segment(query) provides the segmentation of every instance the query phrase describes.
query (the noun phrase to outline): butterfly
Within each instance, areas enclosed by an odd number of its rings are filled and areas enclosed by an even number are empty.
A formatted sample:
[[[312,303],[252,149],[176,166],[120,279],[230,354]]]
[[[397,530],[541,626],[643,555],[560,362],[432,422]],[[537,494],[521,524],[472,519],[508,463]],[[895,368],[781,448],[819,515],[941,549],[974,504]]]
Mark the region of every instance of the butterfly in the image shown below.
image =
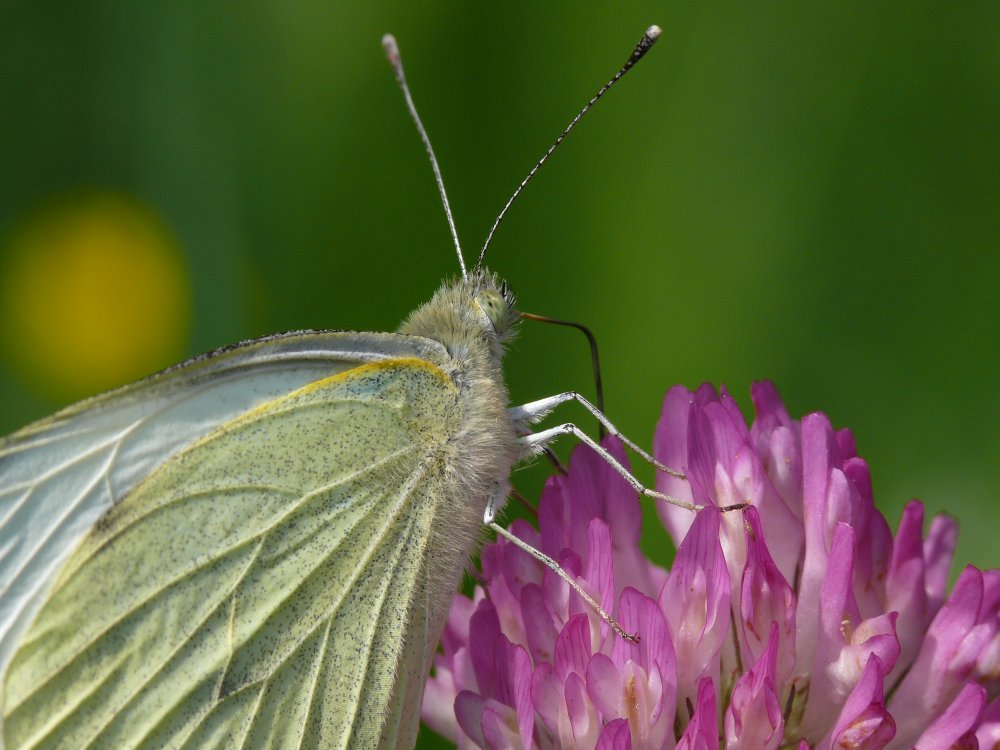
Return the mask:
[[[411,747],[416,739],[423,688],[452,597],[485,523],[547,564],[556,565],[494,522],[508,495],[510,468],[562,434],[574,434],[600,451],[639,491],[658,498],[572,423],[532,433],[531,426],[564,401],[578,400],[613,430],[613,425],[582,397],[569,392],[510,409],[500,361],[519,316],[507,286],[482,265],[486,246],[514,198],[581,116],[575,118],[505,205],[473,270],[465,269],[434,154],[412,103],[394,40],[386,36],[385,47],[429,153],[458,250],[462,276],[446,283],[394,333],[297,331],[245,342],[195,358],[132,385],[86,400],[21,430],[0,443],[0,653],[5,747]],[[589,102],[583,113],[648,50],[660,31],[651,26],[620,72]]]

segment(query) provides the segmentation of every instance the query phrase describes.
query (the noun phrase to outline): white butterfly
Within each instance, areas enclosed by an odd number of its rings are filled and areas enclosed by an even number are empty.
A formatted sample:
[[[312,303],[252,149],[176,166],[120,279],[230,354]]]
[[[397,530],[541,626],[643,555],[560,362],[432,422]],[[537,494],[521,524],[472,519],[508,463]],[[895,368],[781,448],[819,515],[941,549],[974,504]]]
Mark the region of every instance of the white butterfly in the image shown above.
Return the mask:
[[[480,264],[475,269],[443,287],[395,333],[295,332],[247,342],[197,358],[127,387],[84,401],[15,434],[0,445],[0,671],[3,675],[3,737],[7,748],[297,747],[411,747],[415,741],[423,687],[452,596],[484,521],[549,565],[553,563],[492,522],[507,496],[510,467],[559,435],[571,433],[598,447],[571,423],[533,434],[527,427],[563,401],[578,399],[610,427],[597,410],[571,392],[510,409],[501,371],[503,345],[518,317],[506,288]],[[660,31],[652,26],[614,82],[648,49]],[[414,115],[393,41],[385,40]],[[639,492],[669,500],[644,487],[607,455]]]

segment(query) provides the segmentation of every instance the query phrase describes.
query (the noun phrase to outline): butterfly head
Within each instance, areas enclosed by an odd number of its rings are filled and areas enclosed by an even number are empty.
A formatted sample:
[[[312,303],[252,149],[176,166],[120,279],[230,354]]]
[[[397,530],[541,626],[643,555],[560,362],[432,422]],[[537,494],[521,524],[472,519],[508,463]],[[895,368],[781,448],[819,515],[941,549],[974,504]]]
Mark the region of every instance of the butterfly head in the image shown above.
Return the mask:
[[[416,310],[399,329],[401,333],[428,337],[439,341],[447,347],[453,356],[464,359],[478,352],[491,357],[498,362],[502,357],[505,343],[513,337],[519,316],[514,307],[514,298],[507,285],[491,272],[477,269],[466,277],[444,282],[430,301]]]

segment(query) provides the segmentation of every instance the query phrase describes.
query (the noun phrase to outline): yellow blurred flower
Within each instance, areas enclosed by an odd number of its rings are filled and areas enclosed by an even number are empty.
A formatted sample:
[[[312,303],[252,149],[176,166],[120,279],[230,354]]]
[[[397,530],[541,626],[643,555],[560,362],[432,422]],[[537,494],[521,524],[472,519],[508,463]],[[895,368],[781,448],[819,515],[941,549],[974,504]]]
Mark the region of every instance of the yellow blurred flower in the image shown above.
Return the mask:
[[[170,364],[182,356],[189,327],[191,292],[185,263],[180,250],[164,223],[149,208],[126,196],[103,192],[68,199],[35,215],[13,234],[0,260],[0,343],[4,357],[34,391],[59,400],[70,400],[123,384]]]

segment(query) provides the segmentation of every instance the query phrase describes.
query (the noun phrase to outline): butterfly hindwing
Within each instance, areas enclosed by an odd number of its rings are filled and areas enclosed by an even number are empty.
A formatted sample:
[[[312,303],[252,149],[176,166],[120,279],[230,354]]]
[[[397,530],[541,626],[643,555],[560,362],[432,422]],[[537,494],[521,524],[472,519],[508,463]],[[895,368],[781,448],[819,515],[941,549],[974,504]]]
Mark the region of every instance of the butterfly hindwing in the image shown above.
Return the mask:
[[[421,634],[438,626],[423,621],[429,576],[428,549],[447,522],[439,517],[442,498],[451,497],[447,442],[461,426],[462,406],[457,388],[436,365],[419,356],[395,357],[389,351],[379,361],[351,367],[243,409],[172,454],[99,518],[62,568],[7,671],[4,687],[6,747],[138,747],[226,745],[253,747],[374,745],[388,715],[396,726],[415,726],[413,702],[405,652],[414,647],[428,653]],[[387,334],[401,353],[434,353],[434,341]],[[421,681],[426,672],[424,660],[412,667]],[[191,384],[169,386],[187,393]],[[362,341],[369,351],[387,351]]]
[[[96,521],[142,478],[192,442],[245,411],[316,380],[365,363],[393,357],[414,356],[439,362],[445,355],[442,346],[421,337],[347,332],[296,332],[252,341],[202,356],[131,385],[76,404],[0,441],[0,669],[2,673],[58,568]]]

